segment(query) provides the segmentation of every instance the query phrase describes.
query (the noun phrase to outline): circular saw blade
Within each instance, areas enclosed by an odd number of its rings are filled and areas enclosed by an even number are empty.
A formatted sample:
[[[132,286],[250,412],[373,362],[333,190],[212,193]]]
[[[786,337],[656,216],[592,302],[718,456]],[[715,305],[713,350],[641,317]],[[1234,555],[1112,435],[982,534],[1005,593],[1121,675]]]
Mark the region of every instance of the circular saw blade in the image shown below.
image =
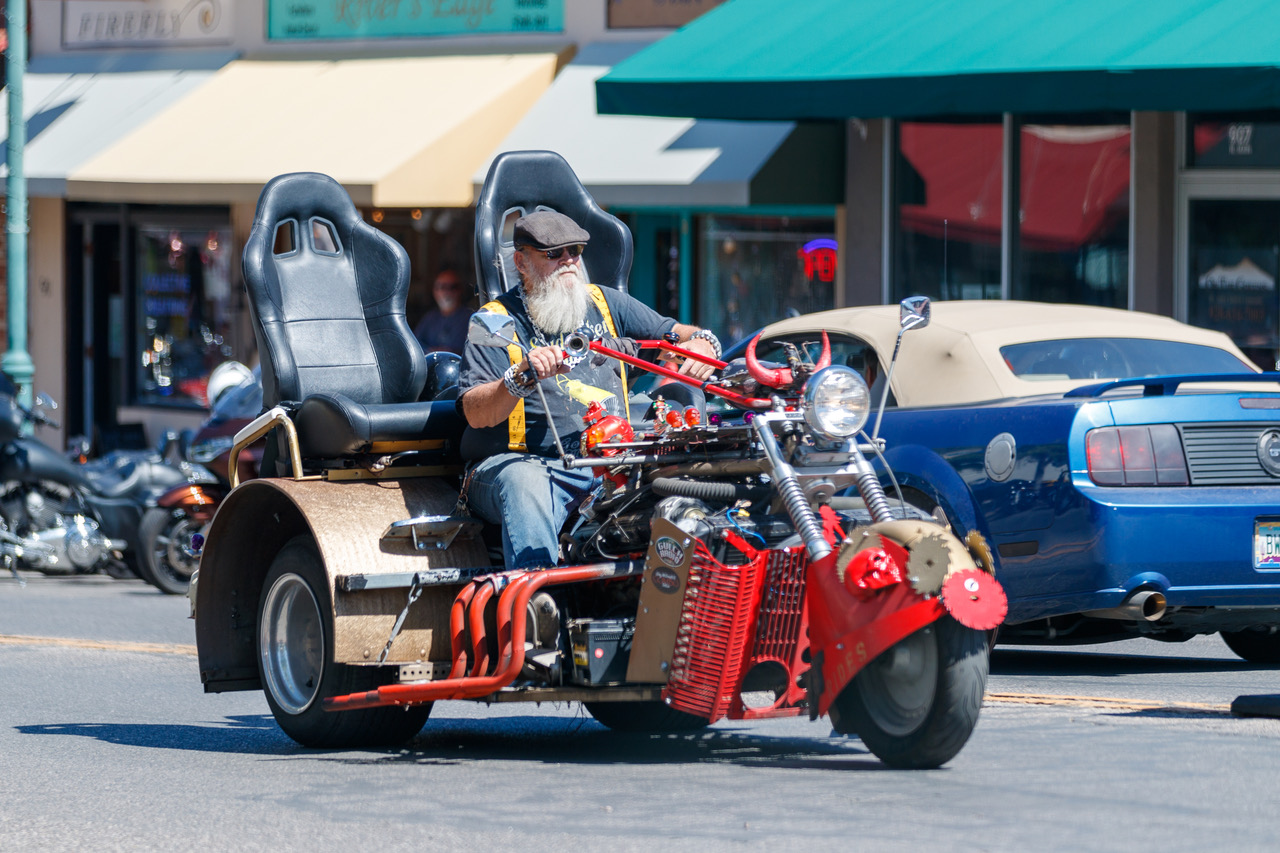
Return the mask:
[[[910,544],[907,571],[910,584],[917,593],[923,595],[936,594],[942,587],[951,563],[950,554],[945,537],[939,533],[928,533]]]
[[[980,569],[965,569],[952,574],[942,585],[942,600],[947,610],[956,621],[969,628],[984,631],[994,629],[1003,622],[1008,610],[1007,597],[1001,585],[990,575]]]

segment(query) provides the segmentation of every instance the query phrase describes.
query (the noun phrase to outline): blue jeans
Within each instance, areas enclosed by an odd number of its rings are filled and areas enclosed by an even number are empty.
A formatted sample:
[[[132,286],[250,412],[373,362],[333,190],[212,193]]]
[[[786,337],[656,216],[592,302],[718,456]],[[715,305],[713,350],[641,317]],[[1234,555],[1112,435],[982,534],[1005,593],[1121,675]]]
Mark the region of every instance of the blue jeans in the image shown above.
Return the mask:
[[[557,564],[559,551],[559,533],[566,520],[587,495],[596,481],[590,468],[565,469],[559,460],[521,453],[510,452],[495,455],[473,464],[467,488],[467,502],[473,513],[488,522],[501,526],[505,566],[509,569],[547,568]]]

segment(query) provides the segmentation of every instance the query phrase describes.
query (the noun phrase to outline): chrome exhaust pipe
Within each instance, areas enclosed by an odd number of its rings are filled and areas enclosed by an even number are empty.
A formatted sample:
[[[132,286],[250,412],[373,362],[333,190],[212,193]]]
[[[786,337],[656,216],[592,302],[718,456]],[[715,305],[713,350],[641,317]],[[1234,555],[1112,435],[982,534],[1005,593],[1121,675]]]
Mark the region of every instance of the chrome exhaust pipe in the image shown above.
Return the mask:
[[[1083,615],[1096,618],[1145,621],[1153,622],[1162,619],[1167,610],[1167,600],[1162,592],[1155,590],[1139,590],[1118,607],[1084,612]]]

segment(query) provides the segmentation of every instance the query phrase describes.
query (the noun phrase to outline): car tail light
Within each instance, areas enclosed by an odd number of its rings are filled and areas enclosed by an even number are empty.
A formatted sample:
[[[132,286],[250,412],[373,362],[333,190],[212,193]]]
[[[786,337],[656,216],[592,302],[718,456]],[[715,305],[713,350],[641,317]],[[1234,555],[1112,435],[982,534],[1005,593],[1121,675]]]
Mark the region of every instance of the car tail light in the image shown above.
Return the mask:
[[[1177,428],[1170,424],[1144,426],[1106,427],[1090,430],[1086,436],[1086,450],[1088,470],[1091,480],[1100,485],[1117,486],[1168,485],[1188,485],[1189,479],[1185,458]]]

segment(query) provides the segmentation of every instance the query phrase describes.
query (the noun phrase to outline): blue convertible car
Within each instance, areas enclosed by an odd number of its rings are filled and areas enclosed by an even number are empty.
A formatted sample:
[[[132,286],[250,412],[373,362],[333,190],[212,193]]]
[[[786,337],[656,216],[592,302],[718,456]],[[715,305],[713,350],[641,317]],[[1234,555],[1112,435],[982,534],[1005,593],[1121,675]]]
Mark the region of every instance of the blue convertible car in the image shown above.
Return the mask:
[[[1010,596],[1009,614],[999,640],[1022,643],[1089,643],[1139,636],[1175,641],[1218,631],[1235,652],[1250,662],[1280,661],[1280,374],[1260,374],[1226,336],[1153,315],[1085,306],[973,301],[934,303],[931,325],[906,337],[889,383],[889,403],[880,433],[905,499],[927,511],[941,511],[961,535],[976,530],[989,542],[998,576]],[[897,305],[836,310],[788,319],[763,329],[757,356],[784,362],[788,343],[816,355],[822,330],[830,334],[834,362],[862,370],[878,404],[898,328]]]

